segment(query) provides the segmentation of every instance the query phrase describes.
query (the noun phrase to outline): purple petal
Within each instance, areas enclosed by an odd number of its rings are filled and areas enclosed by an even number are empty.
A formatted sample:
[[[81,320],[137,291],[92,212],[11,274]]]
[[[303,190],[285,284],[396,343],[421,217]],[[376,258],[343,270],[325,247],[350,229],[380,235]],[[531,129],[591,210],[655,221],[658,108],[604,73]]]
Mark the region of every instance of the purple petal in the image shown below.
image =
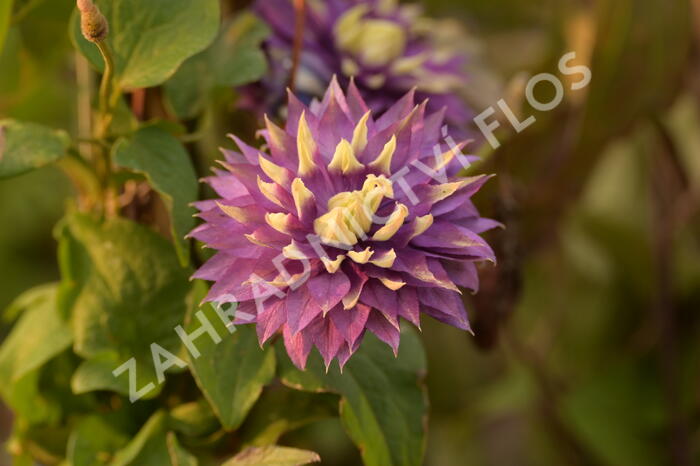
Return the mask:
[[[327,370],[343,344],[345,344],[345,340],[330,318],[322,318],[319,325],[314,328],[314,334],[313,339],[314,343],[319,350],[324,361]]]
[[[263,303],[262,306],[264,310],[258,315],[256,320],[257,324],[256,328],[259,341],[262,346],[265,342],[270,338],[279,330],[286,320],[285,305],[285,301],[278,299],[271,299]]]
[[[299,369],[304,370],[307,362],[308,356],[312,348],[313,344],[312,340],[308,332],[299,332],[293,335],[287,325],[283,326],[283,337],[286,350],[292,361]]]
[[[290,332],[294,334],[305,329],[312,321],[322,313],[322,308],[313,300],[305,287],[300,287],[299,289],[289,292],[286,299],[287,322]]]
[[[426,284],[457,290],[452,282],[436,277],[430,267],[426,253],[415,249],[406,248],[399,253],[394,264],[394,269],[408,274],[409,276]]]
[[[442,264],[452,281],[460,287],[469,289],[477,293],[479,286],[479,279],[476,266],[473,262],[465,262],[443,261]]]
[[[387,320],[384,315],[376,311],[370,313],[367,323],[367,328],[371,331],[382,341],[391,347],[395,356],[398,354],[398,350],[400,339],[400,330]]]
[[[239,148],[241,152],[248,162],[249,163],[256,166],[258,165],[258,158],[259,150],[248,145],[235,135],[233,134],[229,134],[228,137],[232,139],[236,144]]]
[[[248,195],[248,192],[246,188],[235,176],[226,174],[224,175],[209,177],[204,180],[215,190],[218,195],[225,199],[230,200],[243,196]]]
[[[399,316],[405,319],[420,329],[421,328],[420,321],[420,309],[419,302],[416,290],[411,287],[405,287],[398,290],[399,302]]]
[[[469,322],[464,304],[458,294],[458,293],[435,288],[419,288],[417,291],[420,302],[422,311],[440,321],[466,331],[471,331]]]
[[[354,345],[360,336],[361,336],[370,313],[370,307],[360,304],[351,309],[345,309],[341,306],[337,306],[328,313],[328,317],[332,320],[335,326],[349,345]]]
[[[397,293],[388,289],[379,280],[373,279],[366,284],[360,297],[360,301],[378,311],[397,329],[399,328],[399,305]]]
[[[378,131],[384,130],[397,121],[401,120],[407,116],[412,110],[415,104],[415,89],[412,89],[392,106],[377,120],[376,125]]]
[[[351,79],[348,89],[347,101],[353,120],[358,121],[370,110],[360,93],[355,83],[354,79]],[[373,130],[374,122],[370,124],[368,121],[368,128],[371,132]]]
[[[428,250],[435,249],[441,250],[454,249],[454,254],[474,256],[495,260],[495,255],[486,241],[468,229],[460,227],[456,225],[444,222],[437,222],[421,235],[414,238],[410,243],[414,245]]]
[[[337,357],[339,363],[341,374],[346,364],[350,358],[357,350],[361,342],[363,333],[356,341],[354,345],[347,344],[342,345],[338,352]]]
[[[350,279],[340,269],[336,273],[331,274],[323,272],[315,277],[311,278],[308,283],[308,288],[311,295],[315,302],[320,306],[325,314],[329,311],[341,301],[344,296],[346,296],[351,287]]]

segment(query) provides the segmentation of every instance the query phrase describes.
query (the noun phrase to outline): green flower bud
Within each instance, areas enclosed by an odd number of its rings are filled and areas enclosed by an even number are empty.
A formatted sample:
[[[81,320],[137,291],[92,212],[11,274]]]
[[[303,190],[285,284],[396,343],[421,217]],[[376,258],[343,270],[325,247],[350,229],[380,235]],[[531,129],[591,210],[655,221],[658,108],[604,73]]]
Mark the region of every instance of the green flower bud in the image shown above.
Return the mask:
[[[81,31],[84,37],[91,42],[99,42],[103,40],[107,37],[109,31],[109,27],[106,19],[97,6],[90,0],[77,0],[76,3],[81,16]]]

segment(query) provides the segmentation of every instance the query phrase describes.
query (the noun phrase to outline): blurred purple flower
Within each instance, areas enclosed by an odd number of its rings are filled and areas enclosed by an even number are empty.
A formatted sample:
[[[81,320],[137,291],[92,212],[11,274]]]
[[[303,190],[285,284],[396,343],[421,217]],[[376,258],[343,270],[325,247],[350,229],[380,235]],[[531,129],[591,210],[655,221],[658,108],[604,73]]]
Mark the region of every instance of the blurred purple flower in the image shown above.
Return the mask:
[[[241,152],[224,150],[223,169],[207,180],[221,198],[196,203],[204,223],[190,234],[218,252],[194,276],[214,283],[206,300],[220,303],[233,295],[239,304],[235,323],[256,323],[260,344],[281,332],[290,358],[302,369],[313,346],[318,348],[327,366],[336,358],[342,367],[356,350],[367,329],[397,351],[399,345],[401,317],[419,327],[421,312],[466,331],[470,328],[458,286],[477,291],[478,279],[475,262],[495,259],[492,250],[479,234],[498,224],[480,216],[470,199],[489,178],[485,175],[468,178],[454,177],[466,158],[459,153],[464,144],[445,144],[441,135],[445,111],[426,114],[427,101],[414,106],[414,92],[410,92],[376,120],[352,82],[346,96],[335,79],[322,100],[307,107],[290,92],[285,130],[268,121],[261,133],[267,144],[262,152],[233,137]]]
[[[419,100],[430,98],[429,110],[436,111],[446,106],[446,119],[453,126],[464,127],[473,115],[457,92],[466,85],[468,79],[464,71],[467,60],[458,47],[459,38],[448,45],[438,32],[440,23],[423,17],[417,5],[398,5],[392,0],[307,0],[304,38],[295,90],[303,101],[307,97],[320,97],[335,74],[344,88],[352,77],[372,111],[379,115],[411,89],[416,88],[416,95]],[[259,86],[250,88],[247,96],[268,112],[282,103],[285,88],[289,80],[295,26],[293,0],[257,0],[255,10],[272,27],[272,34],[266,44],[270,59],[270,74]]]

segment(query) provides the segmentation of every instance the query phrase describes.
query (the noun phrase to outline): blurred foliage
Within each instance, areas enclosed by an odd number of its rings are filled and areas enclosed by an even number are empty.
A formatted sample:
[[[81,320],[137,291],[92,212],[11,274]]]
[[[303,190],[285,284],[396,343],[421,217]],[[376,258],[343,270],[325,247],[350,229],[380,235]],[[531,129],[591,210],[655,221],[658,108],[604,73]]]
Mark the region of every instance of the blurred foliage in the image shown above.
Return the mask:
[[[523,99],[518,73],[556,72],[558,59],[570,49],[593,70],[593,80],[585,92],[568,93],[563,105],[548,114],[518,104],[520,118],[533,114],[538,121],[522,133],[499,132],[503,146],[488,153],[480,169],[499,175],[477,199],[480,208],[503,221],[507,227],[489,238],[499,246],[500,265],[481,268],[483,288],[473,301],[477,340],[454,329],[427,321],[422,333],[429,371],[426,382],[431,401],[425,463],[431,466],[492,465],[700,465],[700,80],[698,2],[687,0],[461,0],[423,0],[429,13],[463,21],[495,76],[510,84],[514,102]],[[42,316],[48,300],[89,299],[62,286],[33,287],[59,280],[56,244],[51,233],[73,193],[67,178],[54,166],[0,182],[0,303],[3,335],[38,318],[52,335],[50,351],[18,372],[12,354],[23,354],[21,337],[7,338],[10,357],[0,352],[0,373],[13,384],[2,388],[3,396],[21,418],[8,445],[18,464],[31,464],[27,454],[48,465],[66,457],[71,464],[158,464],[165,459],[191,465],[191,452],[208,451],[230,441],[243,451],[230,464],[250,464],[280,452],[243,449],[279,443],[296,449],[284,454],[312,460],[316,451],[328,465],[358,465],[361,457],[351,438],[361,445],[376,440],[386,423],[411,430],[396,412],[388,414],[357,386],[324,386],[330,393],[314,395],[285,386],[301,384],[307,391],[321,388],[312,370],[304,381],[280,360],[276,371],[290,370],[283,382],[259,390],[270,378],[257,366],[260,383],[242,384],[236,373],[217,380],[218,367],[196,367],[194,378],[174,370],[159,397],[135,408],[123,397],[125,386],[106,386],[113,366],[123,362],[97,351],[79,353],[86,361],[69,352],[56,315]],[[162,130],[179,148],[184,141],[200,177],[232,130],[253,139],[254,117],[235,109],[233,85],[257,79],[265,71],[257,45],[267,32],[238,11],[241,2],[221,1],[224,26],[214,45],[201,52],[213,33],[190,31],[202,41],[183,57],[162,56],[167,63],[153,73],[123,65],[123,86],[166,83],[163,87],[128,96],[133,109],[136,97],[144,99],[141,120],[170,120]],[[69,42],[71,0],[0,0],[0,118],[36,122],[81,138],[85,107],[79,95],[96,83],[94,74],[81,81],[86,64]],[[178,152],[161,153],[162,166],[132,167],[127,149],[148,151],[148,144],[124,138],[122,165],[147,174],[162,197],[141,190],[143,175],[130,175],[131,217],[152,222],[160,233],[168,234],[167,210],[192,199],[177,198],[158,174]],[[113,266],[111,254],[99,250],[111,232],[73,223],[63,230],[61,255],[72,254],[78,279],[101,258]],[[219,392],[196,389],[207,379],[240,386],[241,403],[233,405]],[[71,246],[68,233],[92,235],[93,259]],[[192,388],[188,398],[165,414],[160,409],[179,386]],[[361,432],[347,409],[375,419],[377,431]],[[101,274],[94,299],[114,299],[105,290],[119,275]],[[178,274],[175,252],[167,254],[169,270],[157,270],[160,254],[149,274]],[[129,261],[149,261],[149,257],[120,256],[115,269],[130,270]],[[160,249],[162,240],[147,230],[136,235]],[[226,76],[237,66],[252,72],[238,82]],[[231,428],[241,425],[241,438],[227,437],[219,423]],[[417,387],[399,387],[408,399],[421,398]],[[394,464],[406,464],[415,452],[405,451]],[[114,122],[128,129],[134,124],[130,115]],[[347,406],[341,420],[335,418],[339,402]],[[76,414],[69,424],[60,422],[68,412]],[[24,313],[28,302],[44,304]],[[108,414],[94,414],[97,407],[109,407]],[[178,174],[188,186],[194,176]],[[120,326],[118,305],[112,323]],[[135,336],[138,352],[148,354]],[[137,56],[132,63],[150,62]]]

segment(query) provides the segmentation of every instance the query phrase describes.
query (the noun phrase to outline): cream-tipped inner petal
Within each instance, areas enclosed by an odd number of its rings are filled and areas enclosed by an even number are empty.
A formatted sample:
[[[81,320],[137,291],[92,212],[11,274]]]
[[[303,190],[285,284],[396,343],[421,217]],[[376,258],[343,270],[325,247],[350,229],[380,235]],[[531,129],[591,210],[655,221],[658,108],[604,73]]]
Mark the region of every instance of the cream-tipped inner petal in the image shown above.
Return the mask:
[[[282,167],[264,158],[262,154],[259,154],[259,163],[262,170],[268,177],[276,183],[283,186],[287,186],[290,180],[287,171]]]
[[[468,184],[470,180],[463,180],[459,181],[447,183],[437,185],[432,187],[428,200],[433,203],[438,202],[447,198],[453,195],[460,189]]]
[[[359,252],[353,251],[347,252],[347,256],[355,262],[360,264],[364,264],[368,262],[374,253],[370,247],[368,247],[363,251]]]
[[[261,241],[256,238],[255,233],[252,234],[245,234],[244,237],[249,241],[254,244],[258,246],[269,248],[273,247]]]
[[[296,260],[309,259],[306,255],[298,246],[293,240],[292,243],[282,249],[282,252],[285,257],[292,260]]]
[[[382,284],[392,291],[396,291],[403,287],[406,283],[402,281],[393,280],[386,278],[382,278],[380,279],[382,283]]]
[[[285,207],[282,202],[277,195],[278,186],[274,183],[263,182],[259,175],[257,178],[257,182],[259,190],[266,198],[275,204],[281,207]]]
[[[414,229],[409,239],[412,239],[424,233],[434,222],[434,218],[432,214],[427,214],[427,215],[415,218],[413,222],[413,227]]]
[[[351,144],[343,138],[337,146],[333,157],[328,167],[330,170],[346,174],[356,173],[364,168],[364,165],[359,162],[355,156],[355,152]]]
[[[353,136],[351,144],[355,154],[359,154],[366,148],[368,141],[368,128],[367,123],[371,114],[371,111],[367,111],[363,116],[356,126],[353,132]]]
[[[346,256],[344,255],[338,255],[335,260],[331,260],[326,257],[322,257],[321,260],[325,267],[328,272],[332,274],[336,272],[340,267]]]
[[[391,268],[393,265],[397,257],[394,248],[390,250],[385,252],[379,255],[373,257],[370,263],[379,267],[386,268]]]
[[[279,213],[266,213],[265,218],[266,222],[274,229],[279,232],[285,234],[290,234],[289,224],[291,218],[291,214]]]
[[[270,142],[277,149],[283,150],[285,147],[284,140],[285,142],[286,133],[278,126],[271,122],[265,113],[264,118],[266,127],[268,131]]]
[[[376,241],[386,241],[392,238],[403,224],[405,219],[408,215],[409,212],[407,207],[402,204],[397,204],[397,205],[384,226],[377,231],[373,236],[372,239]]]
[[[428,60],[429,56],[425,53],[418,54],[406,57],[402,57],[394,61],[391,68],[394,73],[399,74],[410,74],[415,72],[422,67],[424,63]]]
[[[302,112],[298,123],[297,142],[297,148],[299,159],[299,163],[298,174],[301,176],[306,176],[313,172],[317,167],[314,158],[314,154],[317,148],[310,129],[306,120],[305,112]]]
[[[309,204],[314,202],[314,195],[305,185],[303,181],[299,178],[295,178],[292,183],[292,194],[295,205],[297,212],[298,217],[301,219],[303,211]]]
[[[387,142],[381,152],[374,161],[369,164],[370,168],[373,168],[385,174],[390,175],[391,173],[391,162],[397,146],[396,136],[392,135],[391,139]]]
[[[228,206],[221,203],[217,201],[217,206],[228,216],[232,218],[242,224],[247,224],[252,220],[246,209],[240,207],[232,206]]]
[[[353,291],[352,288],[347,295],[342,298],[343,305],[345,310],[351,309],[356,306],[359,300],[360,294],[361,289],[359,287]]]

